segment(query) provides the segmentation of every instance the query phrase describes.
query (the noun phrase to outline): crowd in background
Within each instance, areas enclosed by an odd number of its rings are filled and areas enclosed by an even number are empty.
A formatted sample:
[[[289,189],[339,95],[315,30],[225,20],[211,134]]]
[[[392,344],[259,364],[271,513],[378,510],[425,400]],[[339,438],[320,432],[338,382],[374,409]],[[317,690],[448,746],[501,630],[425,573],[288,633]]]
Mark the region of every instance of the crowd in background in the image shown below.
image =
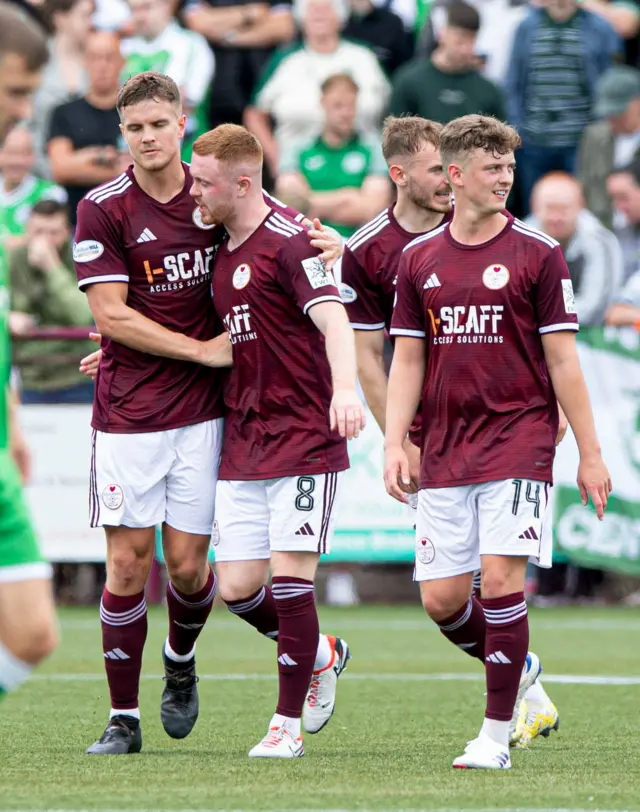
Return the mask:
[[[83,328],[93,323],[84,295],[77,291],[71,253],[76,205],[87,190],[120,174],[129,164],[115,103],[120,84],[138,71],[155,70],[169,74],[181,88],[188,123],[182,154],[188,161],[192,141],[202,132],[225,121],[243,123],[261,140],[265,155],[265,186],[310,218],[318,217],[347,237],[394,200],[380,146],[381,123],[386,115],[416,114],[445,123],[469,112],[493,115],[517,126],[523,140],[508,209],[560,241],[571,272],[581,326],[633,325],[640,330],[640,4],[632,0],[281,0],[14,0],[47,29],[51,56],[34,102],[32,122],[10,133],[0,153],[0,239],[10,254],[13,332],[17,340],[16,358],[26,402],[86,402],[92,390],[77,370],[77,359],[92,347],[65,337],[44,343],[18,340],[43,327]]]

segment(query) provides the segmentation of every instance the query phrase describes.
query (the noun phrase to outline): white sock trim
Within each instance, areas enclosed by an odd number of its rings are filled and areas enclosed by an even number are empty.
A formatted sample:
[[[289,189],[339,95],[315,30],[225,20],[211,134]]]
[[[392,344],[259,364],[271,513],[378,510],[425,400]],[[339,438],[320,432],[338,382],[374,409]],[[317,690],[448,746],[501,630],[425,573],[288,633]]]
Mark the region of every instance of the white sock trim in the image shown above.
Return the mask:
[[[326,635],[320,633],[316,657],[313,669],[315,671],[319,671],[328,667],[332,662],[334,653],[332,648]]]
[[[4,691],[8,692],[16,689],[28,679],[33,668],[30,664],[26,663],[13,655],[1,642],[0,645],[0,685]]]
[[[177,654],[171,647],[169,643],[168,637],[165,641],[165,645],[164,648],[166,656],[171,660],[175,662],[182,663],[187,662],[192,659],[195,655],[196,646],[195,643],[192,649],[188,654],[184,655]]]
[[[129,716],[134,718],[140,721],[140,712],[139,708],[131,709],[116,709],[112,708],[110,711],[110,719],[116,716]]]
[[[509,733],[510,721],[504,721],[489,719],[485,718],[481,729],[480,733],[486,735],[498,744],[507,749],[509,748]]]

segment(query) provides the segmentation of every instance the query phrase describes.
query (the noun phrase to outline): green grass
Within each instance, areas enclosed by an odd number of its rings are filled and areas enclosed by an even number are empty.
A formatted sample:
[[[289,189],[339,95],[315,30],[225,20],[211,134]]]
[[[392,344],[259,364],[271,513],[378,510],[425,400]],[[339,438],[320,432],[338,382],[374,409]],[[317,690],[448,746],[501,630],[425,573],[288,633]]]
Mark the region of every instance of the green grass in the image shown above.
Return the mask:
[[[0,810],[158,809],[175,810],[346,810],[559,808],[640,810],[640,685],[546,684],[561,713],[561,732],[527,750],[513,753],[513,769],[505,774],[453,771],[450,764],[480,727],[484,705],[482,681],[415,679],[425,674],[480,673],[479,665],[446,642],[415,607],[322,609],[322,628],[346,636],[354,655],[349,671],[339,684],[338,708],[330,725],[317,736],[305,736],[306,757],[289,762],[249,760],[246,753],[262,736],[275,704],[275,646],[221,608],[215,610],[197,648],[201,675],[248,675],[248,679],[201,679],[201,716],[190,738],[173,742],[162,732],[159,717],[161,643],[167,627],[164,609],[152,610],[141,693],[144,739],[142,755],[112,758],[86,757],[83,750],[101,734],[109,705],[105,681],[85,676],[102,674],[103,664],[96,610],[64,610],[62,647],[26,687],[0,704]],[[628,609],[580,609],[531,612],[532,646],[540,654],[549,675],[640,676],[640,614]],[[78,675],[77,679],[60,679],[60,675]]]

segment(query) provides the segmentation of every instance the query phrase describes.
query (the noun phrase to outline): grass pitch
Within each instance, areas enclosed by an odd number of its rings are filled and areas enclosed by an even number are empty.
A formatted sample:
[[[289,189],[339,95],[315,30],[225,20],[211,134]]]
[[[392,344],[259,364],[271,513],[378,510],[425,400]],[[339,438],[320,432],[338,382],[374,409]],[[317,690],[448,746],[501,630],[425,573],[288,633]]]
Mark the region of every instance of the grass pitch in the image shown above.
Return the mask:
[[[560,732],[512,754],[513,770],[503,773],[453,771],[450,762],[479,731],[484,705],[480,665],[447,643],[417,607],[361,607],[321,610],[322,629],[346,637],[354,655],[347,673],[340,679],[337,710],[330,724],[318,736],[305,736],[306,757],[289,761],[248,760],[247,752],[264,734],[276,700],[275,646],[222,608],[215,608],[198,645],[201,718],[188,740],[172,741],[164,734],[158,716],[162,688],[160,650],[166,631],[166,610],[151,609],[141,694],[143,752],[139,755],[105,758],[84,756],[84,749],[102,733],[109,705],[104,677],[97,610],[62,610],[63,641],[59,650],[30,683],[0,704],[0,810],[516,810],[640,810],[640,613],[622,609],[583,609],[531,611],[532,647],[542,658],[547,678],[544,684],[562,714]]]

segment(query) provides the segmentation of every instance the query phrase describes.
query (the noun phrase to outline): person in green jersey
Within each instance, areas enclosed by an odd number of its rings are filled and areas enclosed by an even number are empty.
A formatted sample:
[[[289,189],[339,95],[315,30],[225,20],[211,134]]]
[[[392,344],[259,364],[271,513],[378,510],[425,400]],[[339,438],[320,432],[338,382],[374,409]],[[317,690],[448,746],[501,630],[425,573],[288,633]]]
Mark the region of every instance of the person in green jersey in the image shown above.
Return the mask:
[[[326,79],[322,86],[321,102],[324,112],[324,126],[319,136],[286,151],[281,157],[276,187],[277,196],[302,212],[311,220],[316,218],[333,227],[344,237],[349,237],[356,229],[369,220],[389,204],[391,189],[379,140],[361,135],[355,127],[358,87],[349,74],[336,74]]]
[[[54,200],[59,203],[65,203],[67,199],[66,191],[55,183],[38,177],[32,173],[35,161],[35,154],[32,135],[26,127],[18,126],[9,132],[0,151],[0,238],[8,251],[26,243],[26,224],[33,206],[42,200]]]
[[[28,474],[28,455],[15,415],[15,401],[9,387],[11,360],[8,328],[9,294],[6,284],[7,266],[5,253],[0,242],[0,375],[6,395],[0,398],[0,695],[16,688],[27,679],[33,667],[50,654],[57,644],[57,629],[50,580],[50,567],[42,560],[23,496],[21,480]],[[15,6],[0,1],[0,146],[9,131],[19,122],[29,117],[31,97],[39,81],[39,74],[48,57],[45,33]]]

